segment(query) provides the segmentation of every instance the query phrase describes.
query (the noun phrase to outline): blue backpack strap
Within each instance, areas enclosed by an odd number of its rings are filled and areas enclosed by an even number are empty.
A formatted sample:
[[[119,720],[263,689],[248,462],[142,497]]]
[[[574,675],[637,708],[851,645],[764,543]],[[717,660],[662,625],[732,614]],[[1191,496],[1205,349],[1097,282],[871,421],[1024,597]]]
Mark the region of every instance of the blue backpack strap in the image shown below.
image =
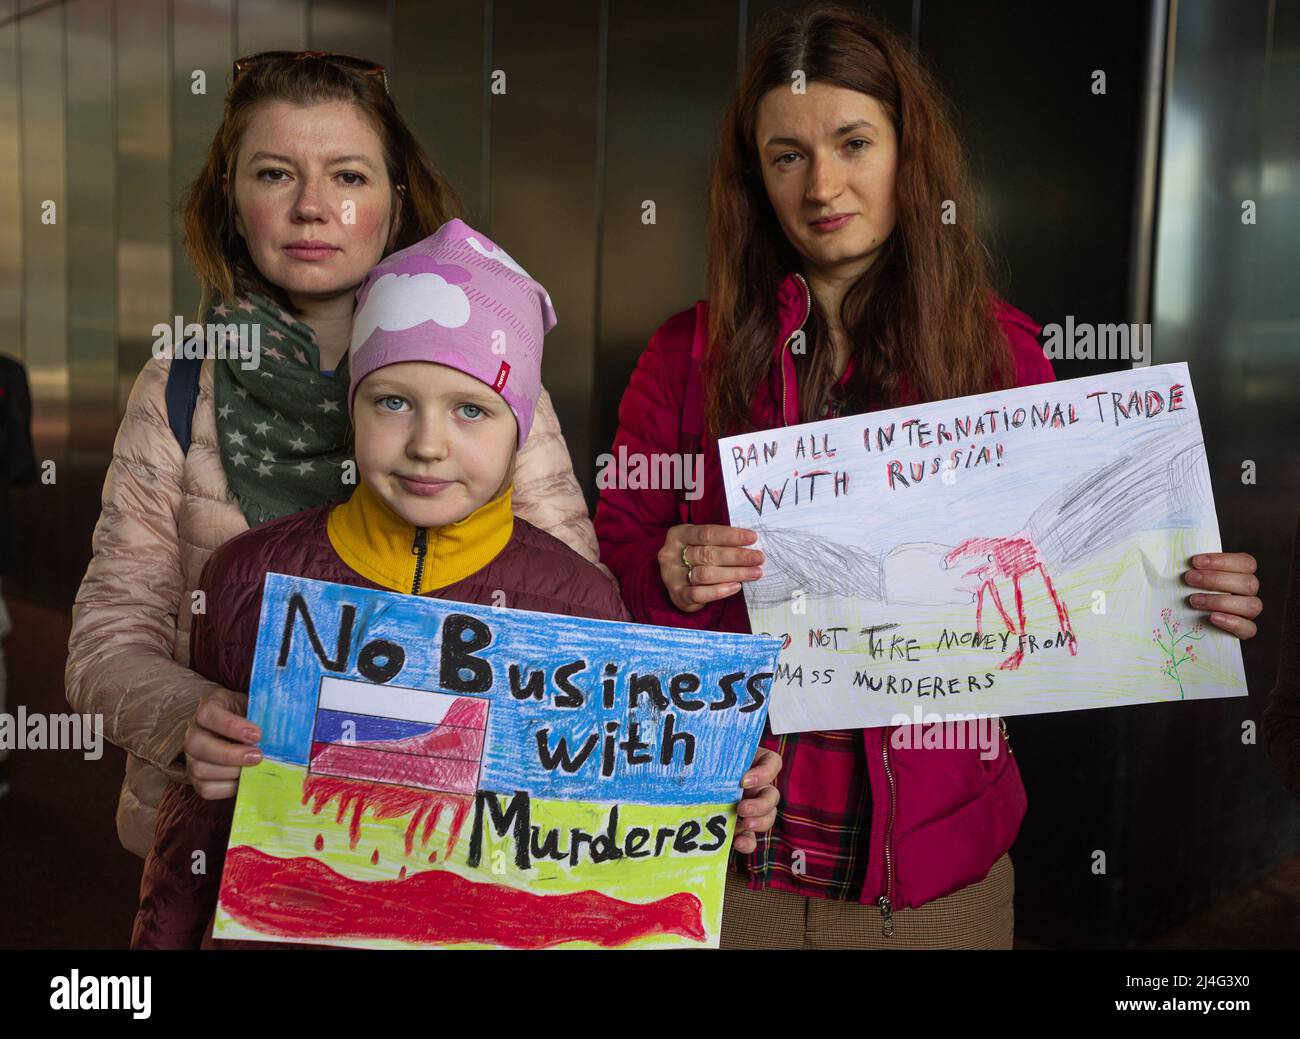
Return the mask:
[[[193,416],[197,401],[203,358],[180,358],[172,358],[166,385],[165,396],[169,425],[183,453],[187,455],[191,440]]]

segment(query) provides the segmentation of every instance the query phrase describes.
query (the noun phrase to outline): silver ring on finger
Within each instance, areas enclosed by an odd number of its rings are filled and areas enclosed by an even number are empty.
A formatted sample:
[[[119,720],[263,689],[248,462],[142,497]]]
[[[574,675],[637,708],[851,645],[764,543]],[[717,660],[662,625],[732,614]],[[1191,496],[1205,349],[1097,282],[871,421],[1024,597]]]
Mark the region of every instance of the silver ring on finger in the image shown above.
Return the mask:
[[[686,567],[686,574],[688,585],[693,585],[693,572],[694,566],[687,564]]]

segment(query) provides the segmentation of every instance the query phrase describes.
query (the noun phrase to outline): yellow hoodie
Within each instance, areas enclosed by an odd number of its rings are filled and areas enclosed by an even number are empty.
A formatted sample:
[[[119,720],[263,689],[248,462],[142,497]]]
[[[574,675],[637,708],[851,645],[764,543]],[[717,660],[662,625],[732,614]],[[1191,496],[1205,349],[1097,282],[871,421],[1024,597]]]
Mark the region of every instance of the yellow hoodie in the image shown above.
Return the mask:
[[[503,550],[513,533],[512,485],[462,520],[438,527],[416,528],[399,517],[362,481],[349,500],[332,509],[327,520],[327,534],[334,549],[347,566],[375,583],[400,592],[419,594],[450,585],[482,569]]]

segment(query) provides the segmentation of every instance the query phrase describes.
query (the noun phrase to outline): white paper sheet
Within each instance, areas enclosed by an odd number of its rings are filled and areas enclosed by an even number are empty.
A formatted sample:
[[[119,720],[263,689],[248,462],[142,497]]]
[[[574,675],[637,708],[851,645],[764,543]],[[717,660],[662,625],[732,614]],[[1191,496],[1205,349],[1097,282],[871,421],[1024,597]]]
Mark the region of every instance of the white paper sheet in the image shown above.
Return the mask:
[[[765,577],[744,586],[753,631],[787,639],[773,688],[770,718],[774,733],[905,724],[975,715],[1013,715],[1247,694],[1239,641],[1209,624],[1207,612],[1191,609],[1181,577],[1195,553],[1222,550],[1203,441],[1187,365],[1175,363],[854,416],[723,439],[720,448],[732,524],[758,531]]]

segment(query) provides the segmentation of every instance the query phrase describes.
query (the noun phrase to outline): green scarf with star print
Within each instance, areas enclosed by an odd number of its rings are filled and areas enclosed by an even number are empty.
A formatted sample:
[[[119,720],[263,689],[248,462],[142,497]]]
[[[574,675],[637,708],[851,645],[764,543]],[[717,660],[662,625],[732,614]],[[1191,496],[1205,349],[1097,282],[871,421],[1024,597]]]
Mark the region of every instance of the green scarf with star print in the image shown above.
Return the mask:
[[[225,358],[214,358],[214,391],[218,445],[228,483],[250,527],[321,504],[347,500],[356,484],[347,403],[349,379],[347,354],[332,374],[322,374],[313,330],[264,296],[249,292],[230,305],[217,304],[201,317],[201,323],[227,325],[227,342],[233,334],[256,344],[256,367],[239,355],[244,351],[227,346]]]

